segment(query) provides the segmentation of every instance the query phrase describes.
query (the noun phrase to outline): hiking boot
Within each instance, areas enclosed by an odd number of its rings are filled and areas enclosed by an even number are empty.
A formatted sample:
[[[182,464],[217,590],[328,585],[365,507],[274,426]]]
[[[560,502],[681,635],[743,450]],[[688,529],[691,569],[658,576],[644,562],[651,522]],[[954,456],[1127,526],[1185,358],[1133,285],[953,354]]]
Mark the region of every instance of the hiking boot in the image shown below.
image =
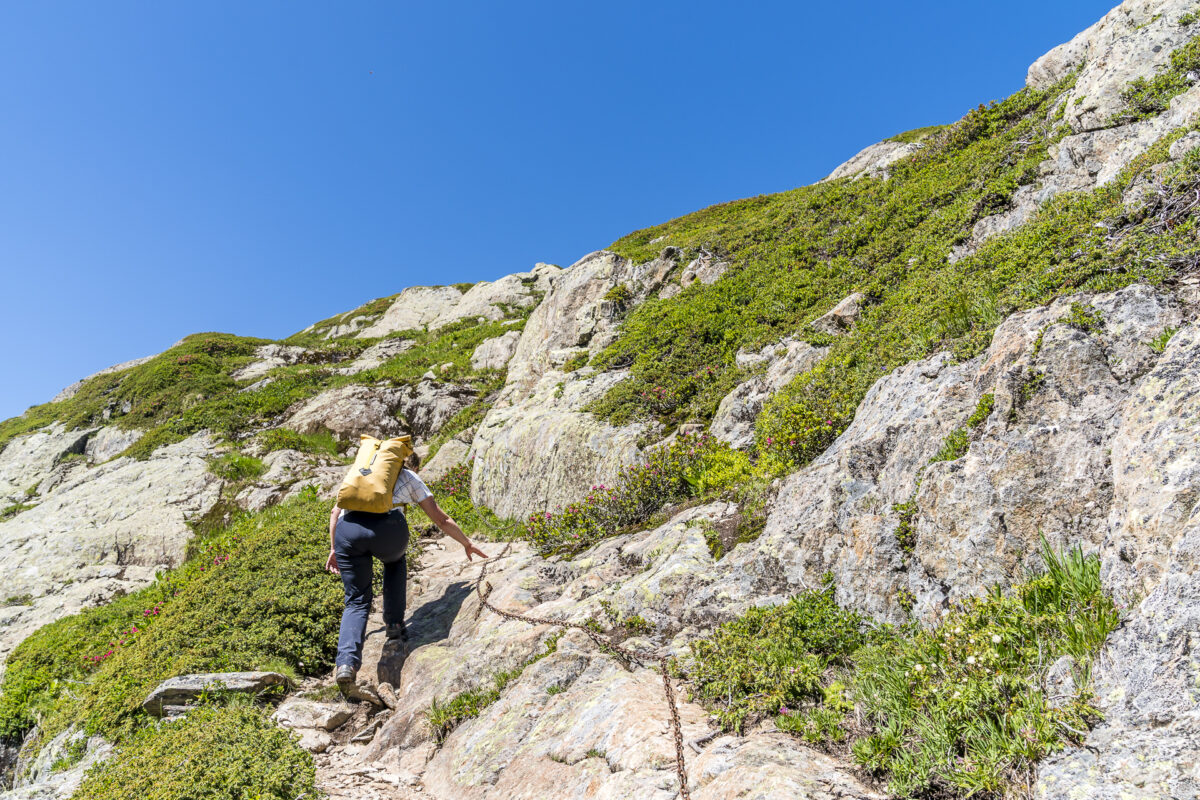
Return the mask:
[[[404,623],[392,623],[386,625],[386,641],[391,642],[398,640],[406,642],[408,637]]]
[[[356,678],[357,670],[353,667],[349,665],[339,665],[336,670],[335,675],[335,680],[343,694],[349,696],[356,687]]]

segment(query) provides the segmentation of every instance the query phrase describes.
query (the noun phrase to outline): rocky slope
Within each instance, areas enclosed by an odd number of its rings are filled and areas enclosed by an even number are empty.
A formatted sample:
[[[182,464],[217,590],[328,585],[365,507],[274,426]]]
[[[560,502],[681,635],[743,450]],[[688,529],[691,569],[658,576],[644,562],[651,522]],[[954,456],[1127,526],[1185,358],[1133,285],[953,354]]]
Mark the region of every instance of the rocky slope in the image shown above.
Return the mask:
[[[1029,92],[1049,92],[1031,125],[1046,147],[1035,168],[989,192],[959,230],[934,241],[938,268],[964,264],[983,286],[988,266],[1016,247],[1055,249],[1052,270],[1018,277],[1038,287],[1006,305],[966,308],[963,331],[946,322],[946,300],[905,288],[921,331],[922,346],[873,373],[853,373],[838,348],[870,331],[889,298],[868,276],[826,286],[803,318],[766,342],[723,337],[722,372],[682,376],[715,397],[685,407],[674,385],[642,385],[645,368],[621,349],[624,336],[732,287],[748,271],[735,246],[691,246],[669,230],[645,243],[658,255],[639,258],[622,246],[589,254],[565,269],[547,265],[468,287],[415,287],[314,325],[285,341],[199,339],[84,380],[0,430],[0,555],[15,565],[0,611],[0,661],[46,624],[137,590],[186,559],[193,536],[219,530],[237,509],[260,513],[313,487],[330,495],[358,432],[413,433],[422,444],[427,479],[470,475],[459,504],[483,536],[515,529],[531,513],[552,515],[621,480],[622,470],[701,430],[762,465],[780,457],[764,422],[818,373],[873,374],[843,423],[832,406],[816,420],[818,452],[786,462],[754,490],[694,491],[585,549],[548,554],[525,541],[486,544],[492,605],[578,624],[604,619],[645,662],[628,664],[580,631],[502,619],[480,605],[480,565],[463,563],[453,543],[428,541],[410,589],[410,647],[388,651],[373,632],[364,677],[383,697],[343,712],[327,698],[328,678],[312,677],[275,715],[317,756],[317,783],[333,797],[678,797],[674,750],[657,658],[681,657],[722,623],[833,581],[837,602],[875,621],[936,626],[960,602],[1038,571],[1040,542],[1098,555],[1104,589],[1123,606],[1123,618],[1094,665],[1066,662],[1071,681],[1090,681],[1102,716],[1008,788],[1042,798],[1200,797],[1200,249],[1195,239],[1200,58],[1189,54],[1200,28],[1191,1],[1130,0],[1029,67]],[[865,771],[843,747],[814,748],[764,717],[736,736],[684,691],[679,705],[692,797],[887,797],[887,775]],[[110,742],[69,729],[48,745],[29,726],[14,789],[1,798],[71,797],[91,764],[113,756]],[[971,121],[870,147],[831,173],[820,191],[862,193],[914,178],[906,165],[957,148]],[[507,672],[492,699],[438,732],[436,707]],[[1091,256],[1083,233],[1048,245],[1019,238],[1054,217],[1102,239]],[[700,310],[678,316],[696,350],[717,346]],[[1131,241],[1157,243],[1135,264],[1103,261]],[[4,683],[0,712],[21,702],[28,687]],[[711,235],[739,242],[734,208]],[[1090,257],[1104,268],[1077,282],[1068,269]],[[986,183],[1016,158],[1011,150],[986,169]],[[1028,251],[1029,273],[1045,255]]]

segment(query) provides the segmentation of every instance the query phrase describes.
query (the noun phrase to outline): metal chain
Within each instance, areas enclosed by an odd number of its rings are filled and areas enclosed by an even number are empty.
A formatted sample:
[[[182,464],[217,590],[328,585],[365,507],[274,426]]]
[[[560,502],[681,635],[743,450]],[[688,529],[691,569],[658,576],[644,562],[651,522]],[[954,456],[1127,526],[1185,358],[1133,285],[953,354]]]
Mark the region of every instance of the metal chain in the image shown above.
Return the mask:
[[[498,608],[488,600],[493,588],[485,578],[491,564],[507,555],[512,546],[510,542],[498,556],[485,562],[475,585],[475,590],[481,602],[481,606],[504,618],[534,624],[543,624],[579,630],[589,637],[600,649],[610,651],[621,657],[627,665],[635,663],[646,665],[652,662],[653,658],[630,650],[615,643],[608,637],[583,624],[557,619],[536,617]],[[674,742],[676,767],[679,784],[679,795],[682,800],[691,800],[687,780],[682,729],[673,687],[670,680],[667,658],[663,657],[658,661],[669,713]]]

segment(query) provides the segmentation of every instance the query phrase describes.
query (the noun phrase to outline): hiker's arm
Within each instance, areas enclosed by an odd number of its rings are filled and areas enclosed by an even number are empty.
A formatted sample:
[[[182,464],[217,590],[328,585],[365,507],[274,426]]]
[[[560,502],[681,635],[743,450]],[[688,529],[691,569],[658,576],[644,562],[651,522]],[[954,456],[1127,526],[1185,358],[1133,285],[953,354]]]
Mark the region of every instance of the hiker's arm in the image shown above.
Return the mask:
[[[464,547],[468,560],[472,560],[472,555],[478,555],[483,558],[489,557],[472,544],[469,539],[453,519],[437,505],[435,500],[432,496],[422,500],[418,504],[433,523],[444,533],[452,538]]]
[[[339,509],[335,503],[331,509],[329,521],[330,549],[326,564],[326,569],[334,574],[338,574],[339,572],[334,551],[334,545],[335,531],[339,516]]]

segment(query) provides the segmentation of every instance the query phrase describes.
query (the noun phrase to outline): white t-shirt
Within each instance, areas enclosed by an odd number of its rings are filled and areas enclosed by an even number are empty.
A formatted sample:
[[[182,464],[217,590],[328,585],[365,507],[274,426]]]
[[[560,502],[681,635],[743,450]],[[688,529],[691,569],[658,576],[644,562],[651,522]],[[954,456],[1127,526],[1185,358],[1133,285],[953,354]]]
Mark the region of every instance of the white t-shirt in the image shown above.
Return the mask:
[[[393,494],[393,505],[408,504],[416,504],[433,495],[417,474],[407,469],[402,469],[397,479]],[[339,518],[346,513],[343,508],[339,513]]]

